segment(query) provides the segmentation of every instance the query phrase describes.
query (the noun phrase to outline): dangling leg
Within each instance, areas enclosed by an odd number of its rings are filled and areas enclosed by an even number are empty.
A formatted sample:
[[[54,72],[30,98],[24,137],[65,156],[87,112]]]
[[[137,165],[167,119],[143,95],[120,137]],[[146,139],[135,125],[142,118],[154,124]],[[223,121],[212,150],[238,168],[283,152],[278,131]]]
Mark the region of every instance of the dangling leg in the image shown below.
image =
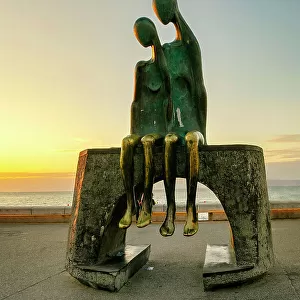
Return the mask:
[[[134,205],[133,207],[134,201],[133,178],[133,160],[134,150],[141,138],[137,135],[132,134],[132,135],[127,136],[123,139],[122,143],[120,159],[120,164],[123,182],[127,198],[127,206],[126,211],[123,217],[119,223],[119,228],[128,228],[131,224],[132,220],[132,216]]]
[[[153,167],[153,150],[155,143],[162,137],[156,134],[149,134],[140,139],[143,145],[145,161],[145,167],[144,190],[144,197],[140,214],[137,223],[137,227],[141,228],[146,226],[151,223],[152,203],[152,198],[153,182],[154,176]]]
[[[163,236],[170,236],[174,234],[175,228],[174,224],[176,208],[175,201],[175,194],[176,172],[176,144],[178,140],[178,136],[174,134],[168,134],[165,138],[165,150],[164,154],[165,170],[165,178],[164,182],[166,194],[167,202],[167,211],[165,219],[160,229],[160,234]]]
[[[204,144],[204,139],[201,133],[197,131],[191,131],[186,134],[185,138],[187,146],[187,152],[188,156],[187,161],[188,170],[187,179],[187,204],[186,208],[187,214],[187,220],[184,229],[184,236],[191,236],[195,234],[198,230],[198,222],[195,202],[196,200],[196,194],[198,178],[199,166],[200,166],[198,148],[199,144]]]

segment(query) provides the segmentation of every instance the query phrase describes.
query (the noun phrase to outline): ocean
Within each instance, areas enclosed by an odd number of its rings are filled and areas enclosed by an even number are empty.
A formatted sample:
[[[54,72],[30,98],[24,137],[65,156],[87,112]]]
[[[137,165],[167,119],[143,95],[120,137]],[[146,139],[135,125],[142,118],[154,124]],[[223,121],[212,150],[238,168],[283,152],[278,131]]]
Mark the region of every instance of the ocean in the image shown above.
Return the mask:
[[[73,195],[73,191],[65,191],[63,192],[0,192],[0,206],[72,206]],[[293,202],[300,202],[300,180],[294,180],[292,181],[272,181],[268,182],[268,193],[270,202],[282,201]],[[202,184],[198,184],[196,202],[200,204],[203,203],[215,203],[219,201],[213,192]],[[176,186],[176,203],[181,205],[186,203],[186,191],[185,180],[179,179],[178,178]],[[153,192],[155,201],[158,204],[166,204],[166,200],[163,182],[160,182],[156,184],[155,183]]]

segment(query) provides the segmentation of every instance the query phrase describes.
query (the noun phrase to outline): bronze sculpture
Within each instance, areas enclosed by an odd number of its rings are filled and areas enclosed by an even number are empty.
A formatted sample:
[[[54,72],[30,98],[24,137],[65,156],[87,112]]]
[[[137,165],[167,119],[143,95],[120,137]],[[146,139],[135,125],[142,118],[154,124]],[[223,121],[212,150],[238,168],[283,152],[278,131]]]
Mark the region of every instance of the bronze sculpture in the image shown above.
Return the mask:
[[[189,236],[197,233],[198,225],[195,203],[199,165],[198,146],[206,143],[206,92],[203,82],[200,49],[197,40],[179,12],[177,0],[153,0],[153,7],[157,16],[165,25],[171,22],[175,25],[177,34],[176,40],[161,47],[154,24],[147,18],[141,18],[136,21],[134,31],[137,38],[144,47],[152,46],[152,59],[146,62],[139,62],[136,67],[135,91],[131,111],[131,134],[123,139],[120,162],[123,180],[127,198],[127,209],[119,224],[122,229],[130,226],[133,212],[134,195],[133,186],[133,155],[135,147],[142,141],[144,151],[145,163],[144,202],[137,223],[137,227],[143,227],[151,223],[153,176],[153,147],[162,142],[164,135],[164,160],[165,172],[164,181],[168,206],[165,220],[159,231],[164,236],[172,235],[174,231],[176,165],[175,152],[177,144],[186,144],[188,153],[187,188],[187,220],[184,229],[184,235]]]
[[[139,198],[143,189],[144,195],[141,212],[137,221],[138,227],[143,227],[151,223],[153,181],[164,180],[168,206],[166,217],[159,231],[164,236],[172,235],[174,231],[175,205],[175,185],[176,177],[187,178],[187,221],[184,228],[184,235],[194,235],[198,229],[195,200],[197,182],[201,182],[213,191],[221,202],[230,224],[233,239],[229,245],[208,245],[203,272],[204,289],[208,289],[251,280],[265,273],[274,263],[268,194],[263,153],[260,147],[248,145],[206,145],[206,94],[202,77],[200,49],[197,40],[179,12],[176,0],[153,0],[153,7],[156,14],[163,24],[174,23],[178,35],[174,41],[161,46],[154,24],[147,18],[139,18],[135,24],[135,35],[143,46],[152,48],[152,57],[149,61],[137,63],[134,99],[131,109],[131,134],[123,139],[121,154],[119,149],[89,149],[81,152],[79,156],[75,185],[69,234],[66,268],[70,274],[81,282],[92,287],[117,291],[124,285],[133,274],[147,262],[150,252],[150,245],[129,245],[125,243],[126,229],[131,224],[135,192]],[[143,151],[136,149],[142,145]]]

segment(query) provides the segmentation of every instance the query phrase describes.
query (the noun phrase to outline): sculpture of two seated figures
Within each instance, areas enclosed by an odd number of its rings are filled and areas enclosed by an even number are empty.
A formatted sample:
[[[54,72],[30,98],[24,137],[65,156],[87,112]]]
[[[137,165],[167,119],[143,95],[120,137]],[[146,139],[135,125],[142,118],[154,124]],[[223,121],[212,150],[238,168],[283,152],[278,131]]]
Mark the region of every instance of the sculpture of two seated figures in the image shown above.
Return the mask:
[[[164,182],[168,207],[165,221],[160,229],[160,233],[164,236],[172,235],[174,231],[175,203],[176,158],[176,145],[181,144],[186,145],[188,154],[187,163],[188,167],[187,174],[187,220],[184,230],[184,235],[192,235],[196,233],[198,228],[198,222],[195,203],[199,165],[199,159],[198,150],[200,145],[206,144],[206,93],[203,81],[200,50],[197,40],[189,27],[179,12],[176,1],[159,1],[153,1],[153,7],[157,16],[163,24],[174,23],[177,33],[175,41],[162,46],[159,40],[155,26],[149,18],[139,18],[134,25],[134,31],[137,38],[144,47],[152,46],[152,58],[148,61],[137,62],[135,77],[135,89],[131,112],[131,134],[123,139],[121,153],[121,167],[127,198],[127,210],[120,222],[120,228],[127,228],[131,223],[134,199],[133,182],[133,158],[134,150],[139,143],[143,145],[145,161],[144,199],[137,223],[137,227],[143,227],[151,223],[151,212],[153,180],[153,150],[156,145],[164,144]]]
[[[136,226],[144,227],[151,223],[153,183],[164,180],[167,202],[166,217],[160,229],[161,236],[170,236],[174,233],[176,209],[175,200],[175,184],[177,176],[186,178],[187,186],[186,221],[183,234],[192,237],[198,230],[198,217],[195,202],[198,181],[205,184],[216,194],[223,206],[231,226],[234,244],[232,250],[230,244],[226,246],[208,245],[206,262],[204,266],[204,285],[206,289],[249,280],[266,272],[273,263],[273,256],[268,199],[263,153],[261,148],[255,146],[239,145],[207,146],[206,133],[207,98],[203,80],[200,48],[196,38],[180,13],[176,0],[153,0],[153,9],[158,19],[164,24],[173,23],[176,29],[176,39],[172,42],[161,45],[154,23],[146,17],[139,18],[134,25],[135,36],[142,46],[152,48],[151,60],[138,62],[136,66],[134,95],[131,110],[131,133],[123,139],[121,149],[92,149],[84,151],[80,154],[76,178],[66,266],[71,275],[86,284],[98,288],[117,290],[147,261],[150,253],[150,246],[130,246],[125,243],[126,229],[131,225],[133,217],[137,215]],[[228,253],[228,259],[226,263],[214,260],[214,254],[219,252]],[[137,203],[143,194],[140,210]]]

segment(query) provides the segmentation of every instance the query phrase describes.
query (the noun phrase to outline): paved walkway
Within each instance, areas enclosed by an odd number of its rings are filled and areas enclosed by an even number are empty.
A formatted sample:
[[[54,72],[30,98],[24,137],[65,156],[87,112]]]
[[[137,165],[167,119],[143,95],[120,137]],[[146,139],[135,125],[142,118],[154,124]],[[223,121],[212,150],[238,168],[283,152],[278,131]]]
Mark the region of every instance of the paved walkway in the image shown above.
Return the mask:
[[[292,220],[272,220],[273,241],[276,259],[276,264],[267,275],[250,284],[208,292],[204,292],[202,280],[202,267],[204,262],[206,243],[216,244],[227,243],[229,238],[228,222],[201,222],[199,232],[193,237],[187,238],[182,235],[183,224],[177,224],[174,236],[169,238],[163,238],[158,234],[159,224],[153,224],[143,229],[137,229],[134,224],[128,231],[127,240],[128,244],[151,244],[152,248],[149,262],[117,293],[91,289],[81,284],[67,273],[64,268],[68,228],[68,224],[0,224],[0,300],[53,299],[99,299],[103,300],[110,299],[130,300],[135,299],[173,299],[218,299],[222,300],[245,299],[295,300],[300,299],[300,219]]]

